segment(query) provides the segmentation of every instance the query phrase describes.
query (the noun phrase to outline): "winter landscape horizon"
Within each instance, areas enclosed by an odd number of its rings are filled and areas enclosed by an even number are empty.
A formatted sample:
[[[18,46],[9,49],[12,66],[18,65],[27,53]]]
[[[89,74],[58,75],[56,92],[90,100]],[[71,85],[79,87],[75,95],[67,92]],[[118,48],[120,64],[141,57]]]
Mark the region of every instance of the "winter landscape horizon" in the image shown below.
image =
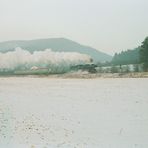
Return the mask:
[[[148,148],[148,83],[148,21],[147,17],[148,11],[148,0],[60,0],[0,0],[0,148]]]

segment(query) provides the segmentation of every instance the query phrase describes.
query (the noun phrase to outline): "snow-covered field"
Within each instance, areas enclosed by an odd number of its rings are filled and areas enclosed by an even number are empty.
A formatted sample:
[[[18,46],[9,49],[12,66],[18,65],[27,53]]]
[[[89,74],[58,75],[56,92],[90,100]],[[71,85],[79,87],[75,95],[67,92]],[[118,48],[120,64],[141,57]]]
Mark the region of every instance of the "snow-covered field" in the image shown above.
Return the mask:
[[[119,78],[111,79],[69,79],[49,78],[9,77],[7,78],[0,78],[0,148],[76,148],[148,148],[148,79],[140,78],[142,79],[117,79]]]

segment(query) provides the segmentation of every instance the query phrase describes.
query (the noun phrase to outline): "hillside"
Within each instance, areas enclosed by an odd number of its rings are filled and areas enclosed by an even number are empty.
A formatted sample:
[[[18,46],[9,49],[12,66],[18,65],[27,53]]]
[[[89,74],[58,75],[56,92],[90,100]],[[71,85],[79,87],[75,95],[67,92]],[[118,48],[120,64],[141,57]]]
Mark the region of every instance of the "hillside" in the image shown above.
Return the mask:
[[[120,53],[116,53],[113,58],[112,61],[112,62],[115,66],[116,65],[122,64],[120,65],[127,64],[134,64],[139,63],[139,50],[141,49],[138,48],[136,48],[132,50],[123,51]]]
[[[52,49],[53,51],[76,52],[77,52],[90,55],[93,58],[94,62],[100,62],[107,61],[111,61],[112,57],[109,55],[105,53],[99,51],[91,47],[82,45],[78,43],[68,39],[62,38],[50,38],[48,39],[43,39],[31,40],[13,41],[1,42],[0,45],[0,52],[4,52],[13,51],[16,47],[20,47],[26,50],[27,50],[32,53],[34,51],[40,51],[44,50],[48,48]]]

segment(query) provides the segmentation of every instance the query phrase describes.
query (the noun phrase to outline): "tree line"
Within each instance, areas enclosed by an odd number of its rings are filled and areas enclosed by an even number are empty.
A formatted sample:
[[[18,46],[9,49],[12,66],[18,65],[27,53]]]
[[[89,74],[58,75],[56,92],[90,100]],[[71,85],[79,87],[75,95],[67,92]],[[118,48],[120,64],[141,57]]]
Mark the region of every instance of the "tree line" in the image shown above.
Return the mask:
[[[148,38],[147,36],[143,42],[142,42],[141,46],[138,47],[133,50],[129,50],[123,51],[120,53],[115,53],[115,54],[110,64],[113,65],[121,65],[136,64],[141,64],[143,65],[143,69],[146,71],[148,71]]]

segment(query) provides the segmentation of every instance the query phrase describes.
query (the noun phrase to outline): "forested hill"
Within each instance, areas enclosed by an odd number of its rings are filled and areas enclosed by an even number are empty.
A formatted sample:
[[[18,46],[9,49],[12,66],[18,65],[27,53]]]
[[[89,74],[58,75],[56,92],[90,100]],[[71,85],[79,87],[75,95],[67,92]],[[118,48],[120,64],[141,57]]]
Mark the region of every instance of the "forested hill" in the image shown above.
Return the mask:
[[[140,47],[139,47],[137,48],[136,48],[132,50],[123,51],[120,53],[116,53],[113,58],[112,60],[112,64],[117,65],[122,64],[120,65],[127,64],[134,64],[139,63],[140,53],[139,55]]]

